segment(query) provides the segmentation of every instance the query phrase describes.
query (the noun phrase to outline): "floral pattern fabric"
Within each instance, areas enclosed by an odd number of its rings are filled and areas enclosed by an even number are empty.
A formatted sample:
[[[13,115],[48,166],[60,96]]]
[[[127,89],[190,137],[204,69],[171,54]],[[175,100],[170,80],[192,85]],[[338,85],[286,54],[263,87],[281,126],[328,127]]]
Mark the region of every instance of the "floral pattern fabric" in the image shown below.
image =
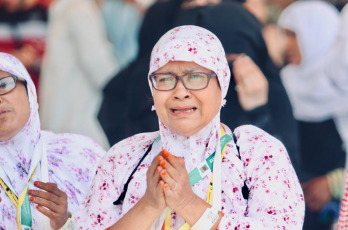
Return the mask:
[[[240,158],[235,144],[232,140],[228,144],[226,152],[222,162],[222,210],[224,214],[218,229],[255,229],[260,230],[265,229],[285,229],[292,230],[301,229],[304,217],[304,202],[303,193],[284,146],[277,140],[265,132],[253,126],[240,126],[235,131],[238,140],[237,144],[240,148]],[[144,194],[146,189],[146,172],[153,159],[159,153],[153,149],[141,164],[130,183],[123,204],[114,206],[113,202],[119,197],[130,174],[145,152],[158,136],[159,132],[140,134],[131,137],[115,145],[100,162],[95,179],[87,196],[79,210],[75,229],[104,229],[114,224],[138,202]],[[194,192],[205,201],[211,174],[209,175],[193,186]],[[173,213],[172,218],[172,229],[179,229],[184,222],[182,218]],[[189,156],[184,156],[187,168],[192,168],[197,164],[188,158],[194,159],[194,152]],[[248,200],[244,199],[241,190],[245,182],[250,190]],[[206,140],[198,138],[194,144],[206,149]],[[226,127],[224,127],[227,133],[231,135],[231,131]]]
[[[88,137],[72,134],[55,134],[51,132],[41,130],[38,109],[36,90],[32,81],[24,66],[17,59],[10,55],[4,53],[0,53],[0,70],[16,76],[20,79],[26,81],[30,107],[30,116],[24,127],[16,136],[9,140],[0,143],[0,167],[1,171],[0,176],[6,184],[12,187],[16,195],[19,196],[25,187],[30,176],[29,173],[35,166],[33,162],[39,162],[32,179],[29,183],[29,189],[37,189],[33,184],[34,181],[42,181],[42,177],[43,173],[48,173],[49,182],[57,184],[58,188],[64,191],[68,196],[68,210],[74,214],[83,199],[95,173],[98,162],[105,153],[105,152],[98,144]],[[0,186],[0,195],[2,199],[0,203],[0,229],[17,229],[16,217],[16,208],[7,195],[3,188]],[[32,230],[50,228],[45,225],[45,216],[36,210],[36,205],[31,203],[31,208],[33,221]],[[41,172],[41,158],[44,150],[47,154],[48,168],[48,172]]]

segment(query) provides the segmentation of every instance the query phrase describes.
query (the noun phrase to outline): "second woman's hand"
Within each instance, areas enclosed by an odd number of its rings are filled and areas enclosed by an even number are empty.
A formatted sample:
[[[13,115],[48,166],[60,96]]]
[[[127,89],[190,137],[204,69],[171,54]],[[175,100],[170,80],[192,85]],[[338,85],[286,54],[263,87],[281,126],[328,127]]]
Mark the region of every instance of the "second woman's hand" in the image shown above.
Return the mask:
[[[34,185],[41,190],[28,190],[28,194],[31,196],[29,200],[33,203],[37,204],[37,210],[46,216],[50,219],[50,224],[53,229],[58,229],[62,227],[71,216],[71,215],[68,211],[68,204],[67,197],[66,193],[59,189],[56,184],[52,183],[47,183],[36,181],[35,180]]]

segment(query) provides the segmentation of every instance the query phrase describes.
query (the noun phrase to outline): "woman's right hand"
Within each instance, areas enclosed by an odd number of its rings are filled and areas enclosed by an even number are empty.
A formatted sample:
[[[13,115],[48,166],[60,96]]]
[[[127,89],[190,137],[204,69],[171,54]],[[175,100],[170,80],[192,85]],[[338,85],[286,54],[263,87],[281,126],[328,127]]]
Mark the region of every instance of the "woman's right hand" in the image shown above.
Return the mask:
[[[147,188],[145,194],[142,199],[149,205],[158,210],[163,210],[166,208],[166,204],[163,191],[163,187],[164,183],[160,179],[160,173],[157,168],[159,166],[157,157],[155,157],[150,166],[147,172]]]

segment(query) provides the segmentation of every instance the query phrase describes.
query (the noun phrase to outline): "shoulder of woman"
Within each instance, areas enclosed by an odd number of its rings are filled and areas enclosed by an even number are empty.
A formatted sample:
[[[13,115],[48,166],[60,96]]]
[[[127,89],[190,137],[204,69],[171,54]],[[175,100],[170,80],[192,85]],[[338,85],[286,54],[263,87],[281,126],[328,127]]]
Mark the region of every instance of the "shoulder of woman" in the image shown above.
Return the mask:
[[[248,153],[254,156],[257,155],[265,155],[270,152],[275,153],[286,152],[284,145],[277,139],[263,130],[255,126],[251,125],[243,125],[236,128],[233,133],[234,133],[237,139],[237,144],[240,148],[241,156]]]
[[[136,158],[138,156],[142,156],[146,151],[159,135],[158,131],[155,132],[143,133],[142,133],[131,136],[119,142],[112,146],[110,150],[108,152],[106,157],[112,157],[117,156],[119,157],[123,155],[131,156]]]
[[[54,152],[59,150],[63,151],[65,150],[71,153],[73,153],[86,150],[95,152],[97,156],[101,157],[107,152],[95,141],[89,137],[77,134],[67,133],[54,133],[50,131],[41,131],[41,136],[45,144],[46,149],[50,152]]]

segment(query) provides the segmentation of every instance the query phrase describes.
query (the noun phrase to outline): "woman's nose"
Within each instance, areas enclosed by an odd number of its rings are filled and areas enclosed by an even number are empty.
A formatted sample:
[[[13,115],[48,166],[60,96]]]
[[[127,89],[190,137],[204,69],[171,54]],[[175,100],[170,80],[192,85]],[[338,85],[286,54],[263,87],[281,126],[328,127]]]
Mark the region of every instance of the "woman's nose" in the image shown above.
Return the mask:
[[[185,87],[182,82],[182,80],[178,80],[178,82],[173,92],[173,95],[174,99],[181,100],[188,98],[192,97],[191,96],[191,94],[189,90],[185,88]]]

